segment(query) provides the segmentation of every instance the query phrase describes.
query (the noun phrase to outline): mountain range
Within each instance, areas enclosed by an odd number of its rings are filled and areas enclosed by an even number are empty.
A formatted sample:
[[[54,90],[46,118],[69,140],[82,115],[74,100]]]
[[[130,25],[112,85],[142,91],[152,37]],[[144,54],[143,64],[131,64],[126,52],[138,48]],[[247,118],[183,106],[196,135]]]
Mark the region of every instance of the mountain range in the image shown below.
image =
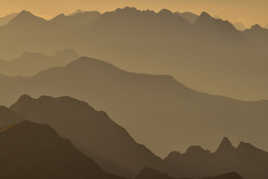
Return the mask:
[[[0,107],[0,118],[11,121],[8,125],[1,120],[0,144],[2,144],[0,162],[5,169],[0,175],[7,178],[15,178],[19,176],[27,176],[33,178],[44,173],[43,178],[67,177],[71,178],[77,175],[78,178],[92,177],[103,178],[115,178],[119,179],[118,175],[130,178],[134,176],[137,179],[161,179],[190,178],[194,179],[198,178],[207,179],[206,176],[219,176],[214,179],[245,179],[258,178],[263,179],[267,178],[266,169],[268,161],[268,153],[248,143],[241,142],[237,148],[233,146],[228,138],[224,138],[215,152],[213,153],[198,146],[190,146],[185,153],[171,152],[166,158],[162,159],[151,152],[144,146],[139,144],[130,136],[126,130],[118,125],[109,118],[107,114],[101,111],[97,111],[86,103],[70,97],[60,97],[56,98],[45,96],[35,99],[27,95],[22,95],[9,109],[5,107]],[[66,171],[66,167],[71,168],[70,172]],[[106,171],[117,175],[109,174]],[[241,177],[235,173],[240,173]],[[218,175],[222,173],[226,173],[223,175]]]
[[[19,122],[16,116],[14,119],[14,112],[4,107],[0,107],[1,124],[3,119],[17,122],[7,127],[1,128],[0,137],[1,152],[0,157],[0,166],[2,170],[0,174],[1,178],[10,179],[24,178],[33,179],[37,178],[44,179],[55,179],[62,178],[71,179],[75,178],[82,179],[89,178],[112,179],[121,179],[123,178],[106,173],[93,161],[80,152],[72,145],[70,141],[59,136],[55,131],[55,130],[46,125],[34,123],[27,121],[21,118]],[[9,115],[5,114],[9,113]]]
[[[79,12],[69,15],[61,14],[49,20],[36,16],[27,11],[21,12],[5,26],[0,27],[0,50],[1,58],[8,59],[18,56],[26,51],[48,54],[58,50],[73,49],[82,55],[95,57],[117,65],[129,71],[153,73],[158,74],[169,74],[190,87],[200,91],[243,99],[252,100],[268,98],[266,92],[268,88],[264,82],[267,74],[266,65],[267,52],[266,47],[268,42],[266,29],[258,25],[242,31],[238,30],[228,21],[218,19],[204,12],[197,16],[187,13],[177,13],[164,9],[158,12],[148,10],[144,11],[128,7],[114,11],[101,13],[97,12]],[[187,14],[193,18],[194,23],[186,18]]]
[[[85,57],[83,57],[63,67],[54,68],[42,72],[32,77],[14,77],[0,76],[1,90],[0,98],[1,104],[10,105],[15,101],[23,94],[29,94],[35,97],[44,95],[53,96],[70,96],[87,102],[94,106],[96,109],[105,111],[120,125],[126,129],[136,140],[144,144],[155,153],[161,156],[165,156],[172,149],[178,149],[183,150],[187,146],[194,144],[201,144],[211,149],[215,149],[220,139],[224,136],[228,136],[236,143],[243,141],[252,141],[263,149],[267,149],[266,136],[267,131],[266,129],[268,112],[267,111],[268,105],[267,101],[241,101],[229,98],[201,93],[186,87],[182,84],[170,76],[164,75],[156,75],[133,73],[125,71],[103,61]]]
[[[55,129],[62,136],[69,139],[77,146],[79,150],[86,154],[98,162],[101,167],[110,172],[126,176],[133,176],[136,174],[146,166],[158,169],[164,169],[164,165],[162,165],[162,161],[159,157],[155,155],[144,146],[137,143],[135,141],[127,132],[127,131],[112,121],[106,113],[101,111],[97,111],[86,103],[67,97],[51,98],[53,97],[43,96],[38,99],[31,98],[30,96],[23,95],[15,104],[11,106],[11,110],[22,116],[27,120],[44,124],[48,124]]]
[[[185,153],[175,152],[171,152],[164,160],[168,165],[177,168],[177,170],[173,170],[170,174],[175,176],[179,176],[190,177],[194,178],[202,176],[214,176],[220,173],[230,173],[234,171],[240,174],[246,179],[256,178],[263,179],[267,178],[267,173],[265,172],[267,169],[266,164],[268,161],[268,152],[262,150],[249,143],[242,142],[235,148],[228,138],[225,137],[222,141],[219,146],[215,152],[211,152],[202,148],[201,146],[191,146],[187,149]]]

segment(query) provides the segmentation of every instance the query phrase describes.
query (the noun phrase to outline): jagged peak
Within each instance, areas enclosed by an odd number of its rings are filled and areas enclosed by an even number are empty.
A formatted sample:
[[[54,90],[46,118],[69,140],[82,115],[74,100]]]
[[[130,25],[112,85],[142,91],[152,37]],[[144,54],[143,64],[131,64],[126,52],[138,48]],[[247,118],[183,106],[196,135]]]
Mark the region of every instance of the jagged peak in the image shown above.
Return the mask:
[[[217,150],[216,149],[216,153],[221,153],[228,152],[236,150],[232,143],[229,139],[230,138],[224,137],[221,142]]]

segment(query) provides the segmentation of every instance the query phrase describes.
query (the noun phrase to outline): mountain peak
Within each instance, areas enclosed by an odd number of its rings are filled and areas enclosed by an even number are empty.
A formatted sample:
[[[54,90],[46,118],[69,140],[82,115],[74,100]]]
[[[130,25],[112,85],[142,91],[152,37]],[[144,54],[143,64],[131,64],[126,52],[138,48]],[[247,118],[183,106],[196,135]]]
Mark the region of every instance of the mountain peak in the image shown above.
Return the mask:
[[[42,24],[46,22],[46,20],[40,17],[38,17],[34,15],[31,12],[24,10],[22,11],[13,19],[7,24],[12,25],[17,24],[21,25],[38,24]]]
[[[117,68],[113,65],[109,63],[105,62],[101,60],[96,59],[87,57],[80,57],[80,58],[74,61],[67,65],[68,68],[78,69],[79,68],[80,70],[84,69],[88,71],[89,69],[96,70],[103,69],[110,70],[119,69]]]
[[[204,25],[206,26],[208,24],[214,24],[216,22],[216,18],[215,20],[211,15],[206,12],[202,12],[198,18],[197,19],[195,23],[195,24],[200,25]]]
[[[200,14],[200,18],[212,18],[212,16],[208,13],[204,11]]]
[[[217,153],[221,153],[230,152],[235,150],[235,148],[229,139],[230,138],[224,137],[221,142],[216,152]]]
[[[254,24],[256,25],[252,25],[250,29],[251,31],[260,32],[265,30],[267,30],[260,25],[258,24]]]
[[[26,94],[25,94],[21,96],[20,96],[17,102],[24,102],[22,103],[26,102],[34,100],[35,99],[30,96]]]

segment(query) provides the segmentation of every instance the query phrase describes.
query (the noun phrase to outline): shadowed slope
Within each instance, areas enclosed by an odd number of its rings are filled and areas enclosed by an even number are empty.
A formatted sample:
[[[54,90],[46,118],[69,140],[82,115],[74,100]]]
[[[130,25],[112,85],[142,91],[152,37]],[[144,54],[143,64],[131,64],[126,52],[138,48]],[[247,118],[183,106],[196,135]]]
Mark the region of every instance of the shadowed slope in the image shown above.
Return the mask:
[[[107,171],[122,175],[133,175],[146,166],[161,169],[165,167],[162,164],[162,160],[156,156],[144,146],[136,143],[132,137],[127,132],[127,131],[118,125],[109,118],[107,114],[101,111],[97,111],[84,102],[68,97],[53,98],[47,96],[43,96],[38,99],[34,99],[28,96],[24,95],[10,108],[31,121],[48,124],[57,130],[59,134],[71,140],[79,149],[98,162]]]
[[[0,166],[2,170],[0,174],[1,178],[10,179],[24,178],[33,179],[37,178],[44,179],[57,179],[61,178],[70,179],[76,178],[81,179],[88,178],[111,179],[119,179],[121,178],[106,173],[94,162],[76,149],[73,146],[69,141],[58,136],[58,135],[53,129],[48,126],[25,121],[20,117],[20,122],[16,124],[3,128],[0,132],[0,143],[1,147],[0,152]],[[4,110],[0,109],[0,119],[11,120],[18,119],[14,116],[14,112],[7,109]]]

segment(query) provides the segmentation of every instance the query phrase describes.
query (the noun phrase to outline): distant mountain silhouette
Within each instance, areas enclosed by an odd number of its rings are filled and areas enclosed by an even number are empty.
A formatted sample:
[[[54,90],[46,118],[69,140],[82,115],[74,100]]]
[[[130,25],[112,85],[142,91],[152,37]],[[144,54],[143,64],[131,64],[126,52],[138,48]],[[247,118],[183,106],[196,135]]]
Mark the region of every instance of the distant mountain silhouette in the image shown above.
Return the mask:
[[[268,101],[241,101],[219,96],[210,95],[198,92],[188,88],[170,76],[166,75],[154,75],[134,73],[128,72],[120,69],[115,66],[96,59],[82,57],[64,67],[56,68],[44,71],[33,77],[12,77],[0,76],[1,91],[0,96],[0,100],[2,104],[11,105],[15,101],[23,94],[29,94],[35,97],[44,95],[55,96],[71,96],[87,102],[91,105],[108,113],[114,121],[122,126],[138,141],[142,143],[159,155],[164,156],[173,148],[182,150],[187,146],[194,144],[202,144],[211,149],[215,149],[219,139],[223,136],[229,136],[237,143],[242,140],[253,141],[264,149],[268,148],[265,135],[267,132],[266,128],[268,113],[267,109],[268,105]]]
[[[54,54],[53,56],[45,55],[38,53],[25,52],[25,53],[18,57],[14,59],[8,61],[4,61],[4,60],[0,61],[0,73],[2,74],[14,76],[30,76],[38,73],[43,70],[46,70],[53,67],[59,66],[63,66],[78,58],[78,54],[72,50],[62,50],[64,51],[59,51]]]
[[[146,166],[159,169],[164,169],[163,161],[144,146],[139,144],[128,134],[126,130],[121,127],[111,120],[105,112],[97,111],[86,103],[69,97],[51,98],[53,97],[43,96],[37,99],[32,98],[29,96],[24,95],[10,108],[14,111],[23,116],[27,119],[35,122],[48,124],[55,129],[62,136],[71,140],[79,149],[99,163],[103,168],[112,173],[129,176],[133,175],[137,173]]]
[[[220,38],[240,38],[240,34],[236,29],[230,22],[221,20],[222,19],[217,19],[213,17],[207,13],[206,12],[202,12],[200,16],[199,16],[194,24],[195,27],[197,31],[201,31],[206,37],[207,39],[210,35],[211,36],[214,38],[221,39],[222,41],[224,40]],[[235,44],[236,42],[238,42],[233,39]]]
[[[69,15],[61,14],[54,18],[47,20],[34,15],[26,11],[22,12],[7,25],[0,27],[0,43],[1,59],[8,59],[17,57],[26,51],[35,52],[39,52],[47,54],[62,49],[73,49],[80,54],[101,58],[126,69],[130,71],[141,72],[145,72],[157,74],[171,74],[176,78],[192,88],[210,93],[223,95],[243,99],[259,99],[268,98],[267,92],[268,86],[264,82],[268,72],[265,68],[267,65],[267,52],[266,47],[268,43],[267,33],[262,33],[254,31],[245,31],[237,30],[234,25],[227,21],[216,18],[205,12],[198,16],[189,13],[185,13],[172,12],[166,9],[156,12],[148,10],[143,11],[135,8],[127,7],[108,12],[100,13],[95,11],[87,12],[80,11]],[[189,16],[195,20],[194,24],[184,18]]]
[[[184,155],[173,151],[164,161],[153,154],[145,147],[138,144],[129,136],[125,130],[117,125],[103,112],[97,111],[84,102],[68,97],[51,98],[53,97],[43,96],[38,99],[31,98],[30,96],[24,95],[9,109],[5,107],[0,107],[1,128],[0,135],[1,154],[0,155],[0,166],[3,170],[0,175],[1,177],[9,179],[22,177],[31,179],[38,178],[44,179],[69,178],[89,178],[112,179],[122,179],[124,178],[105,172],[97,164],[111,172],[122,175],[123,169],[119,172],[117,167],[131,168],[133,173],[134,166],[141,169],[135,171],[136,179],[176,179],[169,175],[159,171],[164,171],[168,172],[172,175],[179,175],[173,171],[184,171],[192,170],[191,176],[195,174],[196,169],[196,164],[192,165],[191,162],[206,162],[206,165],[197,169],[203,172],[210,169],[214,172],[222,172],[221,168],[213,167],[210,164],[222,166],[229,161],[233,162],[244,157],[244,165],[253,166],[260,162],[265,167],[268,153],[256,148],[250,144],[241,142],[237,149],[235,157],[224,154],[232,145],[228,139],[224,138],[218,149],[214,154],[204,150],[198,146],[191,146]],[[242,179],[239,175],[233,172],[228,173],[228,169],[224,168],[227,174],[204,178],[201,179]],[[253,169],[247,171],[248,176],[254,174],[259,177],[262,173],[252,173]],[[73,142],[83,153],[76,149],[71,142]],[[3,121],[10,121],[8,125],[3,125]],[[70,141],[59,136],[69,137]],[[232,162],[230,168],[236,166]],[[89,156],[98,162],[96,164]],[[56,130],[52,129],[49,125],[53,126]],[[254,172],[260,172],[263,170],[257,170]],[[198,176],[204,176],[200,172]],[[187,170],[186,167],[192,167]],[[111,166],[112,163],[117,165]],[[212,176],[210,172],[208,175]]]
[[[17,16],[17,13],[13,13],[11,14],[10,14],[6,16],[0,17],[0,26],[2,26],[8,24],[9,22],[10,21]]]
[[[20,26],[27,26],[25,27],[31,26],[31,27],[35,25],[39,25],[43,24],[47,22],[45,19],[38,17],[32,14],[31,12],[27,11],[26,12],[25,10],[20,13],[7,24],[9,26],[19,27]]]
[[[217,150],[213,153],[206,151],[200,147],[197,148],[198,150],[193,151],[190,153],[188,148],[187,153],[181,154],[177,152],[172,152],[164,159],[169,165],[174,167],[178,169],[173,169],[173,175],[182,176],[192,177],[207,176],[211,176],[216,175],[220,173],[226,173],[230,172],[235,171],[242,175],[246,179],[256,178],[263,179],[267,178],[267,172],[268,156],[268,152],[263,151],[252,145],[248,143],[241,142],[238,147],[234,147],[228,138],[224,138],[221,143]]]
[[[53,129],[48,126],[25,121],[21,119],[21,122],[2,129],[0,133],[0,143],[1,147],[0,151],[0,166],[2,170],[0,174],[1,178],[10,179],[21,178],[36,179],[34,178],[47,179],[53,179],[64,178],[69,179],[76,178],[80,179],[89,178],[112,179],[122,179],[120,178],[106,173],[93,161],[77,150],[69,141],[58,136],[58,135]],[[0,118],[6,120],[14,120],[13,115],[15,113],[7,109],[4,112],[1,108],[0,113]],[[9,116],[5,114],[10,113]]]

